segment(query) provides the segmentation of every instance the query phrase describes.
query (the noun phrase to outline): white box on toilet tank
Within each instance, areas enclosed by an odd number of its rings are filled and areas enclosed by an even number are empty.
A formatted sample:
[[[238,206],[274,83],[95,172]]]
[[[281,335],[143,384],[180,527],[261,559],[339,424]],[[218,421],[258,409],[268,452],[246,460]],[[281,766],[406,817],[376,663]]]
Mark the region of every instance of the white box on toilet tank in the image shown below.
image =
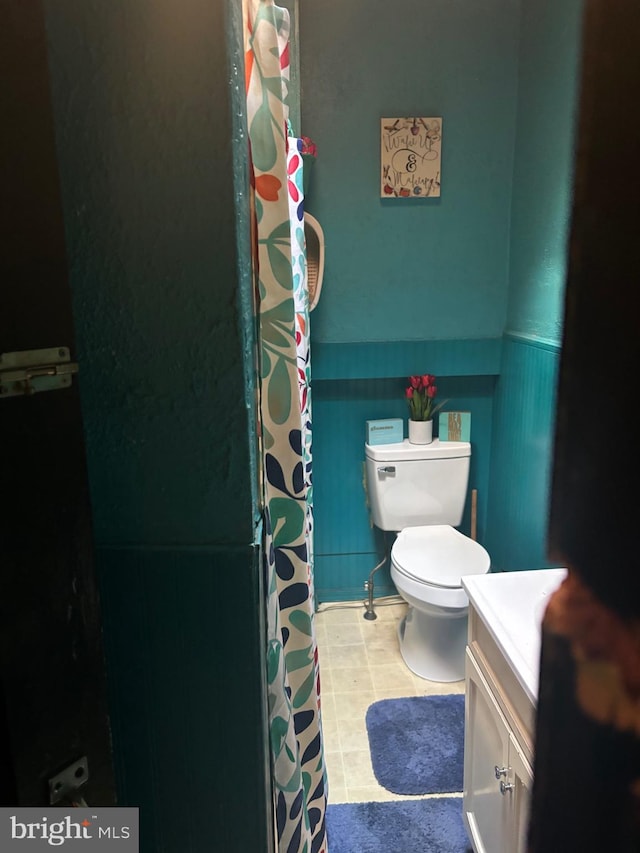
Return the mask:
[[[456,527],[461,523],[468,486],[471,446],[469,442],[441,442],[437,439],[427,445],[414,445],[406,439],[401,443],[372,446],[365,443],[367,490],[373,523],[380,529],[398,532],[406,527],[446,524]]]

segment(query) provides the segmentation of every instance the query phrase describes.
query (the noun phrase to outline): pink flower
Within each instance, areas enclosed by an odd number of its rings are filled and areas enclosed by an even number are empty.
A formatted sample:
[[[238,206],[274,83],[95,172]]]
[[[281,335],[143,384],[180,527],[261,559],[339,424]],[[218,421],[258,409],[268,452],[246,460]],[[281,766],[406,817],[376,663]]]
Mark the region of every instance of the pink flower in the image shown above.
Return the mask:
[[[414,390],[413,388],[409,387],[407,387],[405,391],[406,398],[407,400],[411,400],[413,396]]]
[[[421,377],[416,375],[417,376],[413,376],[409,377],[410,384],[412,388],[416,389],[420,389],[422,384],[422,380]]]
[[[431,399],[434,399],[437,393],[437,387],[434,385],[430,385],[426,388],[426,392],[427,396]]]

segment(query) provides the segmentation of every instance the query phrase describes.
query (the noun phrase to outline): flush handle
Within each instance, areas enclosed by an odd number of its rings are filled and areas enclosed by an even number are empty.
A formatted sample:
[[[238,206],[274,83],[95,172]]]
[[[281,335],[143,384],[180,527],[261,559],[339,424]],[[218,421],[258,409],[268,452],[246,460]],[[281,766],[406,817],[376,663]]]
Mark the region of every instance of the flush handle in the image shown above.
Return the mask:
[[[396,470],[395,466],[384,466],[377,469],[379,473],[384,474],[395,474]]]

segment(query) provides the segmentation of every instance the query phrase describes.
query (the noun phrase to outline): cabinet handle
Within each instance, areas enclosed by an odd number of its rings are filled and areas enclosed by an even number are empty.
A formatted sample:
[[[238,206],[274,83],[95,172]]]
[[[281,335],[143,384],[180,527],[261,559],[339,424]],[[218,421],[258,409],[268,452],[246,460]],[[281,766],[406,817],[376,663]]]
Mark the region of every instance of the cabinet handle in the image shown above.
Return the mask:
[[[500,781],[500,792],[503,796],[507,794],[507,792],[511,792],[515,787],[515,783],[505,783],[504,781]]]
[[[499,780],[501,776],[507,776],[507,775],[511,767],[504,767],[500,768],[497,764],[494,768],[495,774],[495,778]]]

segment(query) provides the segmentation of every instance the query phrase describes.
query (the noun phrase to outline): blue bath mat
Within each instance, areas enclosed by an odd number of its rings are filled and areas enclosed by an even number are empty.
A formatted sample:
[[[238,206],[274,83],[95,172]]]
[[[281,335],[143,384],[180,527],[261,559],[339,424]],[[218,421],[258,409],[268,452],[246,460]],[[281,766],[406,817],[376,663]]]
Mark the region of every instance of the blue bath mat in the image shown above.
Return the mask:
[[[464,694],[449,694],[379,700],[367,709],[366,718],[373,772],[380,785],[397,794],[414,795],[461,792],[463,787],[464,721]]]
[[[326,815],[328,850],[332,853],[467,853],[471,848],[462,820],[462,798],[443,798],[417,800],[336,804],[329,804]]]

